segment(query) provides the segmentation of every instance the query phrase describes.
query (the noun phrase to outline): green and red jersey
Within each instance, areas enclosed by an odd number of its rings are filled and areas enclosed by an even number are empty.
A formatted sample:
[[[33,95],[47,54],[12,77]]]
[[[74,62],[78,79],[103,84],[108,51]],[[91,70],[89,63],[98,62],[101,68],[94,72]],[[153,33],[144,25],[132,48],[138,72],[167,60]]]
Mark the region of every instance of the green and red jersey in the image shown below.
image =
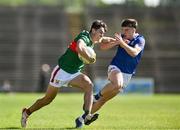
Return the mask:
[[[59,67],[63,69],[65,71],[72,74],[82,70],[83,66],[84,68],[84,63],[79,59],[78,54],[76,49],[77,43],[77,42],[79,39],[83,40],[86,45],[93,48],[93,43],[90,37],[90,36],[89,32],[84,30],[85,31],[83,31],[78,35],[77,36],[74,40],[75,41],[72,41],[65,53],[59,58],[58,63]]]

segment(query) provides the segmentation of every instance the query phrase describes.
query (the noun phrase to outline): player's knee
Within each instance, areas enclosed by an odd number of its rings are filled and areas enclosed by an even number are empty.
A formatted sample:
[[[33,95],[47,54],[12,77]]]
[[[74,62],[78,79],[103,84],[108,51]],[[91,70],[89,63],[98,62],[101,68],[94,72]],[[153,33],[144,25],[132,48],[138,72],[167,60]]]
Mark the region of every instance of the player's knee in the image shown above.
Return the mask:
[[[122,85],[114,85],[116,86],[113,88],[118,89],[122,88]]]
[[[121,92],[121,91],[123,87],[124,86],[120,83],[116,83],[115,85],[114,83],[114,90],[117,91]]]
[[[121,80],[112,80],[111,83],[114,89],[118,89],[122,88],[123,84],[123,81]]]
[[[82,84],[85,91],[93,91],[93,83],[85,77],[82,77]]]
[[[87,82],[85,86],[85,91],[87,91],[92,92],[93,90],[93,83],[91,82]]]

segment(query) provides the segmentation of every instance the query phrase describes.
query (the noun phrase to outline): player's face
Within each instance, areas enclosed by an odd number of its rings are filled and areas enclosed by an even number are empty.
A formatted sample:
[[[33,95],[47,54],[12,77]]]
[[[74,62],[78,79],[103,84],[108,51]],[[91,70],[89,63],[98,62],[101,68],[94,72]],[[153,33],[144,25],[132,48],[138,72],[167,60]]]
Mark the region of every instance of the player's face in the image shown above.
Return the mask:
[[[104,35],[105,33],[105,29],[102,27],[98,29],[93,31],[94,35],[94,39],[95,41],[99,41]]]
[[[129,27],[122,27],[122,34],[123,34],[125,39],[132,39],[134,35],[135,31],[135,28]]]

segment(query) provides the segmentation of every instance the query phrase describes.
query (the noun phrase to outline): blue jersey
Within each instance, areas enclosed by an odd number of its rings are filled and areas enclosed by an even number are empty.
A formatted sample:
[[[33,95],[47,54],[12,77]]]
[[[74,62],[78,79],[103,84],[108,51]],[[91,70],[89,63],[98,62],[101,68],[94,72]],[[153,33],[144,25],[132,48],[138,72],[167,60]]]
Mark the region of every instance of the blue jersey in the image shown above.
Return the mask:
[[[138,34],[138,35],[135,36],[128,44],[129,46],[134,47],[136,45],[137,47],[137,45],[142,49],[139,54],[135,57],[130,56],[122,47],[118,46],[118,49],[116,54],[111,62],[111,65],[114,65],[118,67],[123,73],[134,74],[137,66],[139,62],[143,52],[145,44],[145,40],[144,37]]]

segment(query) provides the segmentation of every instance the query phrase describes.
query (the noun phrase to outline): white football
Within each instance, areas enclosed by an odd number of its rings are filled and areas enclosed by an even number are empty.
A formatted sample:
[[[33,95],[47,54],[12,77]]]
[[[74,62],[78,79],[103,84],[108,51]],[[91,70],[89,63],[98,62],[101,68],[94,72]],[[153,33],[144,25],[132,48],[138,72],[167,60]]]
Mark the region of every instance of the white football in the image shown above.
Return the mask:
[[[90,47],[85,48],[87,49],[88,55],[89,55],[96,60],[96,54],[94,50]],[[83,63],[88,64],[94,63],[96,61],[93,62],[86,59],[79,54],[78,53],[79,59],[83,61]]]

